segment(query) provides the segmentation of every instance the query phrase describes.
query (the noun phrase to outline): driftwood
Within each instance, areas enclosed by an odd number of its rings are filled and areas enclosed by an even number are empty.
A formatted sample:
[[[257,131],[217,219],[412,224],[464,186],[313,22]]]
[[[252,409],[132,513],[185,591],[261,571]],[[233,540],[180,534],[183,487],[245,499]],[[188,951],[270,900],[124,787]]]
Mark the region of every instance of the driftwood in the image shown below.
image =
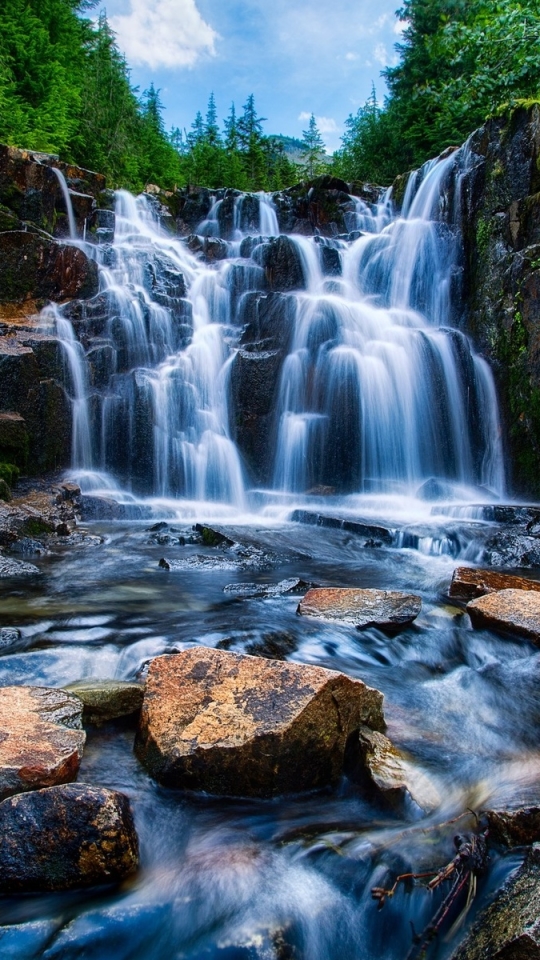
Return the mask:
[[[477,878],[484,870],[488,862],[487,839],[487,831],[479,833],[459,834],[453,839],[457,853],[451,861],[438,870],[418,874],[408,873],[399,875],[391,888],[373,887],[372,896],[378,903],[379,910],[383,907],[387,899],[393,897],[400,883],[407,880],[419,880],[431,878],[426,885],[427,890],[433,891],[447,881],[452,885],[430,922],[420,935],[416,934],[413,927],[413,943],[405,960],[414,960],[425,957],[430,945],[438,935],[453,906],[466,891],[465,905],[449,933],[455,932],[463,921],[475,896]]]

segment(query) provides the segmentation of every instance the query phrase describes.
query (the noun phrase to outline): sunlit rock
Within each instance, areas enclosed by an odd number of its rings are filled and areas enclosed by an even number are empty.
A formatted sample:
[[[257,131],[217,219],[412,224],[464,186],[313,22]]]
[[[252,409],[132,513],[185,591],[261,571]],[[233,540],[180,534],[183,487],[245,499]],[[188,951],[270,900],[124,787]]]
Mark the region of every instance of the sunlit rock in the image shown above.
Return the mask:
[[[234,654],[198,646],[174,656],[161,656],[151,662],[136,743],[137,754],[155,778],[167,785],[232,795],[271,796],[320,787],[337,781],[342,771],[346,744],[350,735],[362,725],[383,730],[382,693],[342,674],[316,667]]]
[[[371,589],[339,588],[320,588],[309,591],[300,603],[297,612],[301,615],[328,621],[335,621],[351,625],[361,629],[371,626],[392,630],[407,626],[415,620],[421,611],[422,602],[420,597],[400,592]]]
[[[474,627],[479,629],[488,628],[505,633],[513,633],[527,638],[540,645],[540,594],[536,591],[517,589],[505,589],[495,593],[488,594],[471,601],[467,605],[467,609]]]
[[[471,600],[483,595],[496,591],[511,589],[535,591],[540,591],[540,581],[531,580],[491,570],[486,570],[477,568],[459,567],[454,571],[449,590],[449,596],[456,599]]]
[[[138,843],[128,798],[121,793],[85,784],[70,784],[38,790],[5,800],[0,805],[0,893],[55,891],[118,882],[133,872],[138,864]]]
[[[46,687],[28,686],[7,686],[0,689],[0,799],[16,793],[66,783],[76,778],[82,756],[86,735],[82,729],[82,704],[79,699],[61,690]]]
[[[489,835],[492,840],[509,847],[528,845],[540,842],[540,806],[524,806],[513,809],[491,810],[486,813],[489,829]]]
[[[430,812],[440,805],[441,799],[437,790],[427,775],[420,770],[398,750],[386,736],[367,727],[360,727],[357,740],[352,738],[349,744],[347,772],[350,778],[365,788],[379,800],[393,807],[400,809],[407,800],[411,800],[425,812]]]

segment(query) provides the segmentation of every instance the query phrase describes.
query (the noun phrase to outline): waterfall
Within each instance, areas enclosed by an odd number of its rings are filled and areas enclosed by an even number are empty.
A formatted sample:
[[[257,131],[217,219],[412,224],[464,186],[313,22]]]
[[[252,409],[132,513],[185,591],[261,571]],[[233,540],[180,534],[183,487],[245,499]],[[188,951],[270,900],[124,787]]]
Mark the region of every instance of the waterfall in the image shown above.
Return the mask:
[[[274,197],[217,190],[210,197],[210,211],[195,231],[202,237],[227,239],[225,259],[207,263],[192,253],[187,243],[161,229],[156,200],[117,192],[115,242],[85,247],[99,264],[100,294],[74,312],[71,306],[48,310],[67,357],[73,413],[73,467],[85,470],[86,485],[115,484],[138,495],[209,501],[247,508],[254,448],[268,462],[266,487],[298,496],[321,487],[345,494],[400,489],[409,494],[431,477],[502,493],[504,476],[495,388],[489,366],[475,354],[467,337],[453,327],[453,282],[459,265],[460,237],[452,212],[458,205],[462,170],[474,160],[461,150],[410,175],[401,216],[396,218],[389,190],[374,205],[352,196],[344,212],[353,239],[280,235]],[[239,368],[257,379],[238,385]],[[282,277],[283,259],[296,278]],[[253,431],[247,441],[241,429]]]
[[[77,234],[76,224],[70,192],[63,174],[57,167],[51,167],[59,182],[61,189],[68,219],[69,233],[70,239],[77,239]]]

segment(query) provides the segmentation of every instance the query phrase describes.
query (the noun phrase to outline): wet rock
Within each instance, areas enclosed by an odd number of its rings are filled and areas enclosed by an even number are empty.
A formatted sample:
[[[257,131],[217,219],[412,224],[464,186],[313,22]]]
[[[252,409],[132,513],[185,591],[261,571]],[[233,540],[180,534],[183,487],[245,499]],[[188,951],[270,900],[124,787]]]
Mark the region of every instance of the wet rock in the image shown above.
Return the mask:
[[[471,600],[492,592],[509,589],[540,591],[540,581],[531,580],[521,577],[478,568],[460,567],[454,571],[449,590],[449,597],[464,600]]]
[[[151,661],[136,743],[136,752],[153,777],[166,785],[203,790],[216,794],[271,796],[319,787],[336,781],[341,774],[347,737],[363,724],[383,730],[382,695],[359,680],[316,667],[279,662],[198,647],[173,656],[161,656]]]
[[[82,704],[76,697],[57,689],[33,686],[7,686],[0,689],[0,799],[19,792],[65,783],[76,778],[85,742],[85,734],[81,727]]]
[[[0,462],[11,463],[21,468],[26,468],[28,455],[28,433],[24,418],[17,412],[2,412],[0,416]]]
[[[12,499],[11,489],[7,483],[4,479],[0,478],[0,500],[8,502]]]
[[[34,565],[30,563],[15,560],[0,553],[0,579],[25,576],[39,574],[40,570]]]
[[[334,621],[352,625],[360,629],[373,626],[388,630],[393,630],[407,626],[413,622],[421,611],[422,602],[420,597],[400,592],[369,589],[341,588],[321,588],[310,590],[299,604],[297,612],[301,615],[313,617],[327,621]]]
[[[250,471],[254,482],[258,484],[269,482],[272,475],[273,467],[272,445],[271,440],[274,423],[275,402],[279,386],[280,372],[284,357],[283,349],[254,351],[240,348],[236,354],[231,367],[231,429],[233,437]]]
[[[346,772],[351,779],[364,787],[380,801],[400,810],[409,798],[426,813],[431,812],[439,806],[441,801],[440,795],[428,777],[401,754],[388,738],[381,733],[362,726],[358,734],[358,739],[351,739],[347,750]]]
[[[71,784],[38,790],[5,800],[0,805],[0,829],[3,840],[0,846],[0,889],[2,893],[55,891],[120,882],[138,867],[138,843],[128,798],[121,793],[85,784]]]
[[[474,627],[478,629],[491,629],[504,633],[513,633],[527,638],[540,645],[540,594],[536,591],[505,589],[494,593],[488,594],[467,603],[467,609]]]
[[[528,806],[507,810],[491,810],[486,813],[489,829],[490,839],[509,847],[534,844],[540,842],[540,806]]]
[[[99,496],[83,495],[81,498],[81,519],[85,521],[137,519],[145,519],[151,517],[152,513],[151,508],[135,503],[120,503],[111,498]]]
[[[141,709],[144,692],[144,685],[136,682],[92,678],[78,681],[65,686],[64,690],[80,699],[84,705],[83,720],[91,724],[99,724],[136,713]]]
[[[273,660],[285,661],[289,655],[298,649],[298,643],[295,637],[290,633],[286,631],[273,631],[262,634],[259,639],[251,641],[245,645],[245,653],[251,656],[260,657]]]
[[[283,235],[269,241],[258,248],[262,265],[265,269],[266,276],[270,289],[274,291],[287,291],[305,289],[306,281],[298,249],[293,241],[288,237]]]
[[[26,231],[12,231],[8,233],[0,233],[0,302],[9,303],[48,299],[59,301],[77,297],[92,297],[98,292],[98,271],[96,262],[89,259],[81,249]]]
[[[249,598],[264,597],[276,597],[286,595],[292,595],[305,593],[315,585],[298,578],[290,578],[275,584],[251,583],[235,583],[229,584],[224,587],[224,592],[232,596]]]
[[[290,521],[304,524],[336,529],[341,529],[372,541],[378,541],[382,544],[390,545],[394,542],[391,530],[362,519],[351,520],[323,515],[300,509],[295,509],[290,517]]]
[[[196,532],[200,534],[202,543],[206,546],[234,546],[234,541],[218,530],[207,525],[201,524],[196,524],[194,528]]]
[[[483,561],[495,567],[527,568],[540,567],[540,539],[532,536],[502,532],[497,534],[486,543],[483,556]]]
[[[538,960],[540,956],[540,844],[535,844],[518,872],[511,875],[488,908],[482,912],[464,941],[452,955],[451,960]]]

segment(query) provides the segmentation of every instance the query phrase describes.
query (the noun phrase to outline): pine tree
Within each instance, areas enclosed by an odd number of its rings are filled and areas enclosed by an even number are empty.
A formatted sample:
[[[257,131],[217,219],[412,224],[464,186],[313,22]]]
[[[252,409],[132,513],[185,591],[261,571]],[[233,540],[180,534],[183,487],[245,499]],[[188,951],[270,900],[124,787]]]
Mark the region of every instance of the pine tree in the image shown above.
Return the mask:
[[[213,92],[212,92],[209,99],[206,117],[206,121],[204,131],[204,136],[207,143],[212,146],[221,146],[221,140],[219,128],[217,120],[217,111]]]
[[[325,145],[317,125],[315,115],[312,113],[310,117],[308,128],[303,134],[302,145],[303,143],[302,156],[304,163],[304,169],[307,175],[310,179],[319,174],[325,165],[324,163],[325,153]]]
[[[243,168],[246,176],[249,189],[254,191],[265,189],[267,185],[267,176],[264,146],[264,137],[262,131],[262,124],[266,118],[259,118],[255,106],[254,95],[250,94],[243,108],[243,113],[237,124],[238,135],[242,156]]]

